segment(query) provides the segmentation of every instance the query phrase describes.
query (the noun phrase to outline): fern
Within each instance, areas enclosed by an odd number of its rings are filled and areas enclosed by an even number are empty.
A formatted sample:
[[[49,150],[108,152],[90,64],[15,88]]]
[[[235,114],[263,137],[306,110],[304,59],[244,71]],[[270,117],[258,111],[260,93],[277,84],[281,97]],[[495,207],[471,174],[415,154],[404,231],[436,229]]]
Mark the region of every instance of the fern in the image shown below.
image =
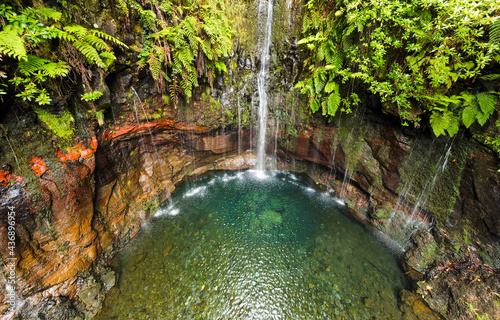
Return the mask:
[[[494,23],[490,25],[489,35],[490,43],[498,45],[500,45],[500,19],[497,19]]]
[[[16,31],[12,30],[4,30],[0,32],[0,54],[9,56],[14,58],[18,60],[23,60],[27,59],[27,54],[23,38],[20,37]]]
[[[34,10],[40,16],[45,19],[51,19],[57,22],[60,21],[61,17],[62,17],[62,13],[58,11],[51,8],[44,7],[40,7],[40,8]]]
[[[110,35],[105,33],[98,30],[89,30],[90,33],[103,39],[111,42],[122,47],[127,48],[129,47],[127,45],[116,38]]]
[[[54,31],[56,36],[58,39],[68,41],[73,42],[77,41],[77,38],[76,38],[71,34],[63,30],[55,29]]]
[[[82,41],[77,41],[73,43],[73,45],[79,51],[87,58],[88,62],[95,64],[100,67],[102,68],[106,68],[106,65],[102,60],[97,50],[90,44],[86,42]]]
[[[325,87],[325,93],[329,93],[328,94],[334,91],[337,92],[339,92],[339,83],[332,81],[328,81]]]
[[[62,61],[56,63],[49,60],[43,59],[32,55],[28,55],[26,60],[19,62],[19,72],[25,76],[30,76],[40,72],[44,75],[54,78],[58,76],[64,77],[69,73],[69,69],[66,62]]]
[[[491,94],[485,93],[479,93],[476,97],[479,105],[482,112],[489,117],[495,110],[495,106],[498,102],[498,98],[495,96]]]
[[[153,79],[158,80],[160,76],[160,73],[162,69],[162,63],[158,59],[154,53],[153,53],[150,55],[150,59],[148,60],[149,66]]]
[[[111,49],[106,42],[102,39],[92,34],[88,33],[82,39],[82,41],[89,43],[96,49],[102,51],[107,51]]]
[[[339,93],[335,92],[331,94],[330,94],[327,101],[328,111],[327,109],[327,114],[334,117],[339,107],[341,102],[341,98]]]
[[[75,24],[67,26],[66,26],[62,29],[65,29],[63,30],[71,34],[73,34],[77,36],[77,38],[81,40],[82,39],[87,35],[88,31],[88,30],[84,27],[80,25]]]
[[[156,24],[155,23],[157,18],[155,13],[151,10],[146,10],[142,11],[140,16],[140,20],[144,27],[151,31],[155,31]]]
[[[169,81],[168,88],[171,102],[176,106],[178,102],[178,95],[182,95],[188,99],[192,96],[193,87],[199,86],[198,77],[206,75],[210,83],[215,69],[220,72],[224,72],[226,68],[221,58],[227,56],[232,47],[233,42],[231,38],[232,34],[227,17],[224,15],[223,4],[221,0],[210,1],[175,3],[168,1],[159,1],[154,3],[150,1],[144,1],[142,6],[135,2],[131,2],[132,6],[139,13],[144,30],[150,31],[149,36],[152,43],[144,46],[140,55],[143,63],[149,64],[149,70],[161,89],[164,80]]]
[[[445,130],[450,126],[450,119],[449,114],[445,113],[444,114],[440,112],[433,112],[430,118],[430,123],[433,131],[436,136],[444,135],[445,134]]]
[[[472,105],[470,105],[463,109],[462,114],[462,122],[466,128],[469,128],[476,120],[478,113],[478,111],[476,107]]]
[[[28,55],[26,60],[22,61],[19,62],[19,72],[24,75],[29,75],[34,73],[40,70],[43,66],[45,64],[50,62],[49,60],[40,58],[32,55]]]
[[[314,84],[316,93],[320,93],[323,89],[325,87],[326,81],[326,77],[325,73],[319,70],[318,69],[314,75]]]
[[[104,51],[100,53],[99,54],[99,55],[105,66],[105,68],[106,68],[113,64],[113,63],[116,59],[116,57],[112,51]]]

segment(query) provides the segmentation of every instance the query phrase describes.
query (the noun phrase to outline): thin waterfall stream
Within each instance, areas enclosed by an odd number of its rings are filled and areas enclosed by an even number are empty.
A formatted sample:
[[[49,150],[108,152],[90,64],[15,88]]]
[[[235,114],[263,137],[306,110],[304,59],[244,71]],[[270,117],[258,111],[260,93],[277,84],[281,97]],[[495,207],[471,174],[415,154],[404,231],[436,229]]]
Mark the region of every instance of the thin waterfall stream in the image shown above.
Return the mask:
[[[258,113],[259,119],[257,151],[257,170],[263,170],[265,167],[265,149],[266,139],[267,119],[268,107],[267,84],[267,80],[269,76],[270,51],[273,13],[273,0],[267,0],[267,12],[265,24],[265,29],[264,40],[261,44],[261,64],[259,73],[257,78],[259,98],[259,108]],[[265,1],[261,1],[259,6],[262,6]]]

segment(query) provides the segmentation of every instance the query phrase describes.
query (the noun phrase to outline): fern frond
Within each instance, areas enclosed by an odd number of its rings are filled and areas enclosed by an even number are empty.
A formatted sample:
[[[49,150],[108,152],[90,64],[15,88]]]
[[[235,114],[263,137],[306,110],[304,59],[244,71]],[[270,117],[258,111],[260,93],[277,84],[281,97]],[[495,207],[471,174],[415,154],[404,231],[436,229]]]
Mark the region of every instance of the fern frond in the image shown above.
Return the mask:
[[[111,50],[111,49],[106,42],[102,39],[90,33],[81,38],[83,39],[81,40],[89,43],[95,48],[98,50],[102,51],[106,51]]]
[[[153,52],[151,52],[150,55],[150,57],[148,61],[149,67],[152,74],[153,79],[158,80],[160,76],[160,74],[162,67],[162,63],[161,63]]]
[[[98,30],[89,30],[91,31],[89,32],[98,37],[111,42],[120,46],[125,47],[123,48],[128,48],[128,46],[127,45],[116,38],[110,35],[105,33]]]
[[[107,67],[108,67],[116,60],[116,56],[114,55],[112,51],[104,51],[99,54],[101,58],[106,66]]]
[[[144,27],[145,28],[150,30],[151,31],[155,31],[156,24],[155,23],[157,19],[157,17],[155,13],[151,10],[144,10],[141,14],[140,16],[140,20]]]
[[[187,99],[190,99],[192,95],[192,87],[188,79],[184,79],[184,77],[182,78],[180,82],[184,95]]]
[[[500,19],[498,19],[491,25],[490,26],[489,35],[490,43],[500,45]]]
[[[28,55],[26,60],[22,61],[20,61],[18,65],[19,67],[19,72],[24,75],[29,75],[34,73],[42,69],[42,68],[45,64],[50,62],[49,60],[43,59],[32,55]]]
[[[197,87],[199,86],[198,81],[198,79],[196,71],[192,72],[190,72],[189,75],[189,81],[193,87]]]
[[[164,47],[159,46],[155,45],[152,49],[152,54],[156,55],[156,56],[159,61],[159,62],[164,63],[166,60],[166,55]]]
[[[65,40],[68,41],[73,42],[77,41],[77,37],[76,39],[74,36],[63,30],[58,29],[54,29],[56,37],[61,40]]]
[[[73,25],[66,26],[64,27],[64,31],[68,32],[69,34],[73,34],[79,39],[81,39],[87,35],[88,31],[88,29],[82,26],[77,24],[73,24]]]
[[[90,44],[86,42],[77,40],[77,41],[73,43],[73,46],[84,55],[87,59],[89,63],[93,63],[102,68],[106,68],[106,66],[99,55],[99,54],[95,48]]]
[[[335,114],[337,111],[339,107],[341,102],[341,98],[339,94],[340,93],[334,92],[333,93],[329,95],[327,102],[328,110],[327,109],[327,114],[331,116],[335,116]]]
[[[203,40],[200,42],[200,46],[203,52],[207,58],[209,60],[213,60],[215,54],[213,49],[209,42],[210,41]]]
[[[314,75],[314,83],[315,91],[316,93],[320,93],[323,89],[325,87],[326,81],[327,80],[324,72],[317,70]]]
[[[477,108],[473,105],[470,105],[463,109],[462,114],[462,123],[466,126],[464,127],[469,128],[476,120],[478,113],[478,112]]]
[[[58,76],[59,76],[63,77],[68,75],[69,71],[68,64],[64,61],[61,61],[57,62],[51,62],[44,65],[42,69],[43,72],[50,77],[54,78]]]
[[[179,87],[176,80],[174,79],[172,83],[170,84],[168,88],[170,97],[170,99],[173,103],[175,107],[177,106],[178,102],[178,96],[177,94],[179,90]]]
[[[24,75],[27,76],[40,72],[44,75],[54,78],[58,76],[65,77],[69,72],[68,64],[64,61],[56,62],[52,62],[49,60],[40,58],[32,55],[28,55],[27,60],[18,62],[19,72]]]
[[[483,114],[488,115],[488,118],[495,110],[495,106],[498,102],[498,98],[494,95],[486,93],[480,93],[475,97],[477,97],[477,101]]]
[[[0,32],[0,55],[4,55],[9,56],[21,61],[27,59],[27,54],[23,38],[20,37],[16,31],[12,30],[4,30]]]
[[[40,16],[45,19],[51,19],[57,22],[61,19],[62,15],[62,13],[58,11],[51,8],[44,7],[40,7],[40,8],[34,10]]]
[[[346,51],[350,49],[350,48],[354,46],[354,41],[353,34],[347,34],[342,37],[342,46],[344,51]]]

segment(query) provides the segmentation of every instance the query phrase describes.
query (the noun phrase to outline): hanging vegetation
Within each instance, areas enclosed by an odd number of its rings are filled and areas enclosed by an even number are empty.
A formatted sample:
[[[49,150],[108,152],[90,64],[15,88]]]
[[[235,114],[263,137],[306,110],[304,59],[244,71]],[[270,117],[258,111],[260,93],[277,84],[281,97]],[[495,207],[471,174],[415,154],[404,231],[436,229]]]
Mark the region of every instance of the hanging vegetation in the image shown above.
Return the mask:
[[[165,1],[145,0],[140,3],[131,0],[127,1],[121,0],[121,5],[123,9],[130,7],[138,12],[143,27],[145,31],[145,38],[140,55],[142,67],[147,65],[161,92],[168,90],[171,102],[176,106],[180,95],[184,96],[188,101],[192,96],[193,88],[198,86],[198,78],[206,76],[211,86],[215,72],[226,72],[226,67],[223,60],[231,53],[233,43],[232,38],[233,34],[228,17],[225,14],[223,1],[219,0]]]
[[[45,55],[49,59],[49,53],[40,53],[44,51],[36,49],[54,39],[61,41],[63,46],[70,46],[86,58],[87,64],[93,64],[103,69],[108,68],[116,59],[111,46],[107,43],[126,47],[126,45],[117,39],[98,30],[90,30],[80,25],[70,23],[66,26],[61,19],[63,14],[53,9],[44,7],[38,8],[29,7],[21,10],[16,10],[12,7],[0,4],[0,21],[3,28],[0,32],[0,59],[4,64],[0,76],[6,80],[1,85],[0,94],[5,94],[9,83],[15,86],[17,97],[25,101],[34,101],[41,105],[51,104],[50,94],[43,84],[49,79],[66,76],[77,61],[68,62],[61,60],[55,62],[39,55]],[[6,61],[5,58],[10,58],[14,61]]]
[[[461,124],[468,128],[475,122],[484,125],[498,105],[498,92],[475,92],[469,87],[473,81],[482,76],[486,67],[500,60],[500,3],[495,0],[478,1],[464,0],[445,1],[439,0],[413,0],[409,1],[393,0],[362,1],[356,0],[311,0],[307,3],[303,24],[303,37],[299,42],[307,53],[305,63],[307,74],[304,80],[297,83],[296,88],[309,97],[312,111],[322,110],[323,115],[334,116],[339,108],[345,112],[350,112],[350,106],[360,102],[353,90],[355,85],[360,84],[379,97],[388,112],[399,115],[403,125],[420,121],[423,115],[428,115],[430,124],[436,137],[443,134],[456,135]]]

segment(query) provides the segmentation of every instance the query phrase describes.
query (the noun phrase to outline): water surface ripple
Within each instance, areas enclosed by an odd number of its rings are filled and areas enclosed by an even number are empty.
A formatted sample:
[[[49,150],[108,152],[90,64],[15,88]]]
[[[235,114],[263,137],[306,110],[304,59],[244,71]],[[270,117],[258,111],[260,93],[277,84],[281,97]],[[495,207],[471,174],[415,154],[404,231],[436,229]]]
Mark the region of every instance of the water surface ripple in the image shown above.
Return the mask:
[[[402,315],[398,308],[398,292],[406,286],[406,281],[395,259],[371,234],[345,214],[333,194],[319,190],[299,176],[277,171],[259,175],[252,171],[212,173],[180,186],[173,195],[170,203],[158,211],[154,219],[115,260],[119,280],[116,286],[110,292],[97,319],[401,319]]]

